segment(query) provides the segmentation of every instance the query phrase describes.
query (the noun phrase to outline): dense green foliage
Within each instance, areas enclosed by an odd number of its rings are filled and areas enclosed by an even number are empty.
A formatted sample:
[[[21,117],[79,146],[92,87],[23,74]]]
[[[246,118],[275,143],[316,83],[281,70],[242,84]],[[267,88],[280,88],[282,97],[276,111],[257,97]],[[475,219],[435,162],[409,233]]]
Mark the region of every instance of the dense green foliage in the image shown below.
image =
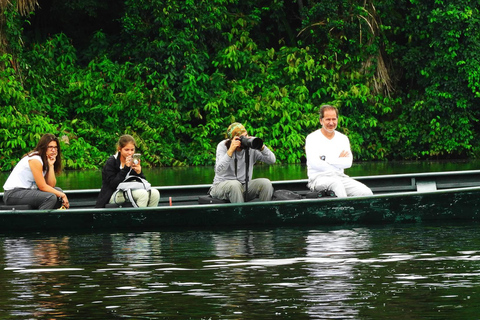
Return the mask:
[[[210,165],[214,163],[215,147],[232,121],[243,122],[252,134],[261,138],[273,149],[280,163],[297,163],[304,160],[304,141],[307,134],[319,128],[318,107],[325,103],[337,104],[341,113],[339,128],[350,137],[355,158],[359,160],[410,159],[477,157],[480,132],[478,123],[480,90],[478,49],[480,20],[479,3],[463,0],[422,2],[418,0],[356,1],[208,0],[125,0],[121,6],[114,0],[73,2],[54,0],[39,0],[40,8],[26,18],[20,17],[13,6],[7,6],[0,27],[4,40],[0,52],[0,170],[9,170],[24,153],[33,148],[42,133],[50,132],[62,137],[66,168],[98,168],[114,150],[116,141],[121,134],[128,133],[136,137],[146,166]]]

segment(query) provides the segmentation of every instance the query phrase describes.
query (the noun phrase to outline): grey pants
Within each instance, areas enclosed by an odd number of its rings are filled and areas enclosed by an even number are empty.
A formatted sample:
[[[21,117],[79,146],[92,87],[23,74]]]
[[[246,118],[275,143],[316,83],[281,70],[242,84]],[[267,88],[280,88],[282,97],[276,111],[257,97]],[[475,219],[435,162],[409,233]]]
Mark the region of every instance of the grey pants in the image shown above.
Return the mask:
[[[61,207],[62,201],[54,194],[49,192],[41,191],[37,189],[31,189],[18,188],[11,190],[6,190],[3,197],[5,205],[30,205],[34,209],[46,210],[51,209],[56,209]],[[55,187],[56,190],[63,192],[62,188]]]
[[[237,180],[227,180],[214,185],[210,191],[210,195],[215,198],[226,200],[228,200],[232,203],[240,203],[245,202],[244,197],[244,191],[245,186]],[[274,189],[270,180],[265,178],[252,179],[254,180],[249,181],[248,186],[248,200],[251,200],[257,197],[262,201],[267,201],[271,200],[273,195]]]

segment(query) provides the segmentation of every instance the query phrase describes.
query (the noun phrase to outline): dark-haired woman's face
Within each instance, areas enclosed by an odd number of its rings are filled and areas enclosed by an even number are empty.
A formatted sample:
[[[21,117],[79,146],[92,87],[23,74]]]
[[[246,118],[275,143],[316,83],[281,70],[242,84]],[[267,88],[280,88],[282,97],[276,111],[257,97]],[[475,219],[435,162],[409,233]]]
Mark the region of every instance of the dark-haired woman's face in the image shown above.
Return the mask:
[[[48,143],[46,153],[47,158],[51,159],[52,160],[56,159],[56,158],[58,154],[58,146],[56,141],[52,141]]]

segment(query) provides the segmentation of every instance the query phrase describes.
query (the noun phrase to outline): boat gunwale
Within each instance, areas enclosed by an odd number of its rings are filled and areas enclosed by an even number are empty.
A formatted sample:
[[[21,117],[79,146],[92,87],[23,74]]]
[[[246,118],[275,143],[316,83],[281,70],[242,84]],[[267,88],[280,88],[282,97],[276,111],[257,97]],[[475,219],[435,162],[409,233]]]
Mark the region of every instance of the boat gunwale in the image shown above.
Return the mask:
[[[463,175],[480,174],[480,170],[464,170],[460,171],[449,171],[431,172],[411,173],[391,174],[379,175],[357,176],[352,177],[353,179],[358,180],[390,179],[391,178],[418,178],[431,177],[444,176]],[[159,191],[175,189],[177,190],[200,189],[210,188],[213,184],[192,184],[188,185],[179,185],[157,186],[151,186]],[[292,180],[278,180],[272,181],[272,185],[282,185],[295,184],[308,183],[308,179],[296,179]],[[68,194],[97,193],[100,191],[100,188],[93,188],[89,189],[75,189],[65,190],[64,192]],[[4,192],[0,192],[0,196],[3,197]]]
[[[210,210],[217,208],[225,209],[231,207],[235,208],[240,207],[263,206],[271,204],[273,206],[281,206],[285,204],[291,204],[300,203],[305,204],[319,202],[345,202],[347,203],[362,199],[395,198],[404,196],[419,195],[417,196],[439,193],[446,194],[476,191],[480,191],[480,186],[475,187],[464,187],[445,189],[430,191],[402,191],[390,193],[380,193],[368,196],[355,196],[344,198],[331,197],[319,198],[309,198],[285,200],[255,201],[240,203],[203,204],[195,204],[151,207],[137,208],[131,207],[109,208],[98,208],[90,207],[74,208],[66,210],[57,209],[41,210],[36,209],[22,210],[13,209],[11,210],[0,210],[0,214],[36,214],[53,213],[57,214],[92,213],[123,213],[149,211],[178,211],[176,210],[207,208]]]

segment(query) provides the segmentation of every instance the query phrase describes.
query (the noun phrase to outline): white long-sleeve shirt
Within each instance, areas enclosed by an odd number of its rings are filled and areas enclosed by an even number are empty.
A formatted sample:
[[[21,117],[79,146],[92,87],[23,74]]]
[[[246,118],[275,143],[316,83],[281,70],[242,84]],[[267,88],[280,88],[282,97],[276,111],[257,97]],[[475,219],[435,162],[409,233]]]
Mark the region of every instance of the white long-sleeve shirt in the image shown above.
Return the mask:
[[[331,140],[324,136],[320,128],[307,136],[305,146],[307,162],[307,172],[309,181],[313,181],[320,174],[331,173],[344,174],[344,169],[352,167],[353,157],[351,151],[349,139],[347,136],[337,131],[334,132],[334,136]],[[349,155],[346,157],[340,157],[340,153],[344,150],[348,151]],[[321,160],[321,156],[325,156],[325,160]]]

